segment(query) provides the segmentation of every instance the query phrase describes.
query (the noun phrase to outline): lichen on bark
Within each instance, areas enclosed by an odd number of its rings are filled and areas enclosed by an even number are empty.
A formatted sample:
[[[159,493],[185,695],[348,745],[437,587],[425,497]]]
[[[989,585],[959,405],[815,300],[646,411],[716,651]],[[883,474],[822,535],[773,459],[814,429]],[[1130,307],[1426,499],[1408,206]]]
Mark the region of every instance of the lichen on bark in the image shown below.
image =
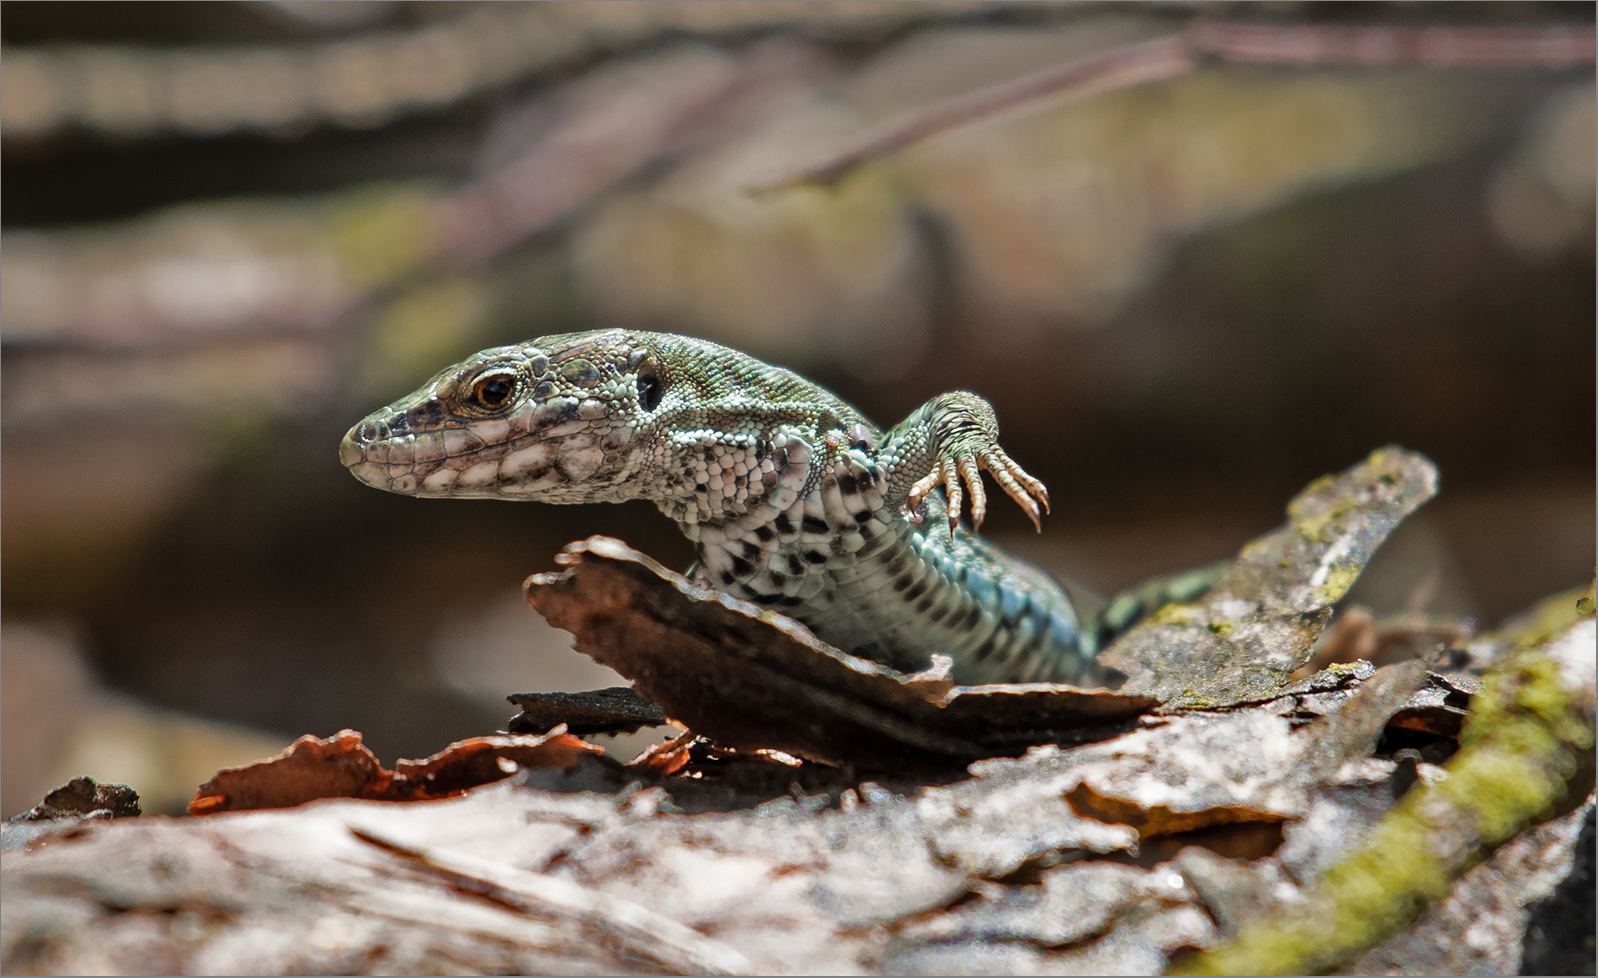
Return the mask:
[[[1304,904],[1256,919],[1228,943],[1173,963],[1170,974],[1298,974],[1324,972],[1347,962],[1407,926],[1432,902],[1447,895],[1457,878],[1527,827],[1570,809],[1592,790],[1595,704],[1595,648],[1598,626],[1593,617],[1592,587],[1578,600],[1579,618],[1552,634],[1536,629],[1485,677],[1461,736],[1459,751],[1445,767],[1448,777],[1430,785],[1417,785],[1372,831],[1359,851],[1327,871]]]

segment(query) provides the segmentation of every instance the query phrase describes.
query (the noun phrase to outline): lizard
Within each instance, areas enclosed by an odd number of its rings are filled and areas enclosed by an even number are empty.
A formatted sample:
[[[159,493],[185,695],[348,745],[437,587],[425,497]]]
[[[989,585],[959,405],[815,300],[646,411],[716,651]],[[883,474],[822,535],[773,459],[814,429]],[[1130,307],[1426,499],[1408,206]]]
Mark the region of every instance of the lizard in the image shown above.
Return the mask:
[[[1095,660],[1099,649],[1154,602],[1148,587],[1112,602],[1105,615],[1085,622],[1058,581],[978,534],[987,510],[984,470],[1039,528],[1049,505],[1048,490],[999,447],[997,415],[988,401],[969,390],[939,394],[886,432],[829,390],[782,368],[711,341],[669,333],[610,329],[554,335],[481,351],[356,424],[340,443],[340,460],[364,484],[410,496],[484,498],[570,504],[649,499],[697,545],[690,580],[797,619],[834,647],[911,675],[931,668],[933,653],[949,656],[948,677],[959,684],[1044,681],[1103,686],[1115,677]]]

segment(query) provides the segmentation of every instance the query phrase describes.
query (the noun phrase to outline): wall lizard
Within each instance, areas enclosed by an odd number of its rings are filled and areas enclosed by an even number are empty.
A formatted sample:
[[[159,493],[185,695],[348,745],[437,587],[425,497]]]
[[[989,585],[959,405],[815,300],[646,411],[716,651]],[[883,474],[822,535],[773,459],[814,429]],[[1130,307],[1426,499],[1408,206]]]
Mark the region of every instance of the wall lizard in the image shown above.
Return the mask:
[[[564,503],[651,500],[697,545],[698,560],[688,575],[698,583],[797,618],[829,644],[909,673],[927,669],[935,652],[952,657],[951,678],[961,683],[1052,681],[1096,686],[1106,679],[1094,658],[1109,633],[1127,625],[1148,601],[1120,599],[1108,610],[1124,621],[1082,620],[1058,582],[977,535],[987,507],[982,470],[1039,525],[1048,492],[998,446],[998,423],[989,402],[966,390],[936,396],[886,432],[827,389],[723,345],[679,335],[617,329],[556,335],[482,352],[438,374],[418,391],[370,415],[344,436],[339,457],[358,479],[377,488],[413,496],[487,498]]]

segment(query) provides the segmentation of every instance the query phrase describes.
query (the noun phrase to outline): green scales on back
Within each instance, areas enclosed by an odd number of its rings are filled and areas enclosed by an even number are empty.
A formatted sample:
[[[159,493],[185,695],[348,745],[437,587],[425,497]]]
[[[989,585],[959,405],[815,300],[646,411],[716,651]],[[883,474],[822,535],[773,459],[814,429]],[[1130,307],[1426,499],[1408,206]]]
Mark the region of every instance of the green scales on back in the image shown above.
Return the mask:
[[[985,470],[1038,523],[1047,491],[999,448],[997,422],[989,402],[965,390],[937,396],[885,433],[827,389],[725,346],[676,334],[609,330],[557,335],[484,351],[438,374],[418,391],[369,416],[344,436],[339,457],[358,479],[378,488],[414,496],[518,499],[558,504],[650,499],[697,544],[696,582],[789,615],[838,648],[910,673],[926,669],[935,653],[952,658],[951,679],[964,684],[1047,681],[1094,685],[1103,681],[1094,657],[1110,629],[1098,622],[1083,624],[1059,583],[977,535],[987,506],[980,473]],[[972,526],[959,522],[969,494]]]

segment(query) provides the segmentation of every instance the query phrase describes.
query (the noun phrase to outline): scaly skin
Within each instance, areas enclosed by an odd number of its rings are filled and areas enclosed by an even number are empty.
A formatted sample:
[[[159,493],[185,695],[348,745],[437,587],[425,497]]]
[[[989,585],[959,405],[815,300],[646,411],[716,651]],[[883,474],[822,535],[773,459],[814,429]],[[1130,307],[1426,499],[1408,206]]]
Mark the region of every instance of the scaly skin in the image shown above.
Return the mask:
[[[1068,596],[1054,580],[982,539],[958,519],[969,494],[973,524],[979,527],[987,505],[979,470],[985,470],[1037,523],[1047,492],[998,447],[998,425],[988,401],[964,390],[937,396],[886,433],[828,390],[727,347],[674,334],[610,330],[550,336],[477,354],[353,427],[340,446],[340,458],[359,480],[378,488],[414,496],[518,499],[559,504],[650,499],[698,545],[694,580],[801,620],[826,642],[909,673],[926,669],[934,652],[952,657],[951,677],[959,683],[1038,681],[1097,683],[1098,629],[1082,630]]]

